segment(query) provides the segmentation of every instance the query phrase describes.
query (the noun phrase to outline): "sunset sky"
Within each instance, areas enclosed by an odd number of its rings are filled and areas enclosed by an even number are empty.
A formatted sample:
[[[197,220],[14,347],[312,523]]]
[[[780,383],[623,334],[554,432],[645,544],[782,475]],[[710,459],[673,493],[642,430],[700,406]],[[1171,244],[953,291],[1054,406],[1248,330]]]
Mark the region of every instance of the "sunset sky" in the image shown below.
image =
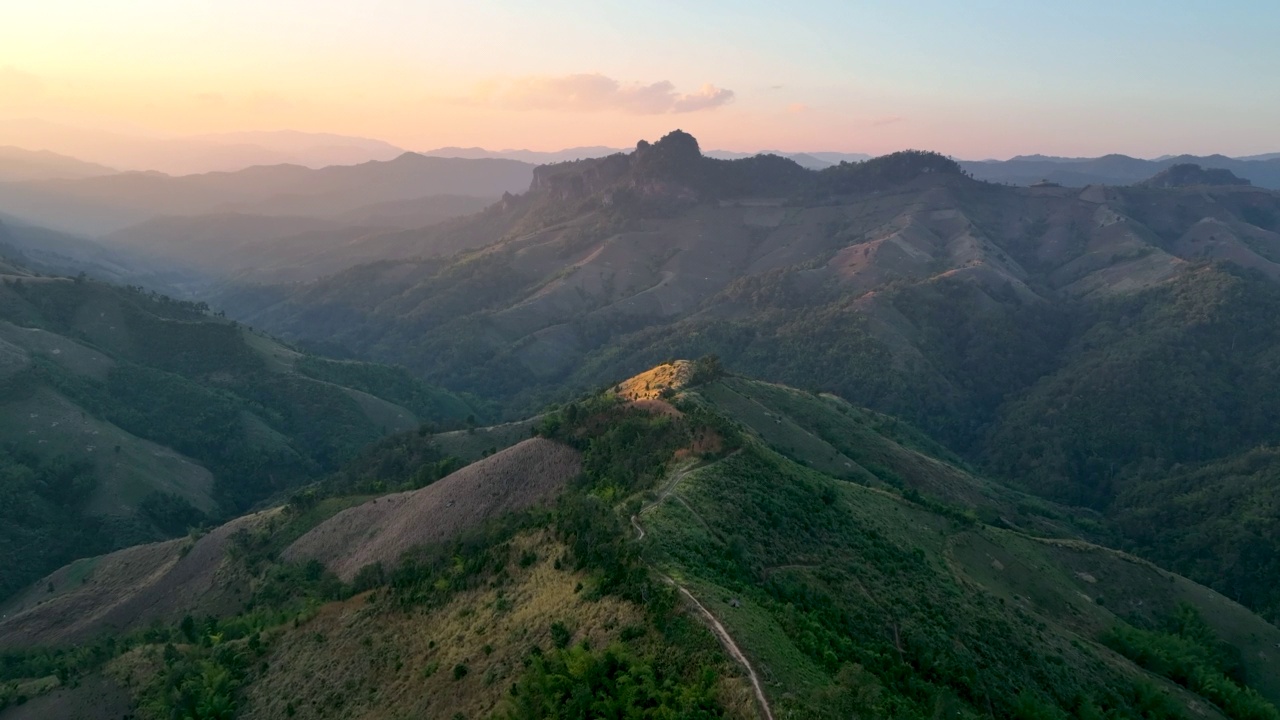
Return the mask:
[[[413,150],[449,145],[549,149],[578,145],[626,146],[679,127],[695,134],[708,149],[885,152],[911,146],[968,158],[1002,157],[1033,152],[1068,155],[1198,153],[1248,154],[1280,151],[1280,1],[1180,2],[1173,0],[1046,0],[731,2],[697,0],[640,2],[543,0],[372,0],[341,2],[322,0],[42,0],[7,4],[0,27],[0,118],[33,118],[141,134],[183,134],[284,128],[376,137]]]

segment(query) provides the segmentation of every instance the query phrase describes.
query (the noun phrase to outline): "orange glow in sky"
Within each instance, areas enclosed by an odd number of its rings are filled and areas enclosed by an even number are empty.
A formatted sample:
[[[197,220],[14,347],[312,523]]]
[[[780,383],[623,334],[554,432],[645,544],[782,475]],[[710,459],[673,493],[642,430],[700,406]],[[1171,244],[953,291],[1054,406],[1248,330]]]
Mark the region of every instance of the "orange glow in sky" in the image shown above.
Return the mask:
[[[1280,26],[1275,2],[1188,17],[1153,0],[1118,3],[1087,0],[1054,10],[1037,3],[858,2],[815,0],[786,7],[754,0],[650,3],[490,0],[373,0],[358,3],[327,0],[117,0],[46,0],[7,6],[0,29],[0,119],[28,118],[143,135],[178,135],[243,130],[290,129],[376,137],[413,150],[450,145],[542,149],[582,145],[628,146],[679,127],[696,134],[707,148],[887,152],[913,146],[973,158],[1040,152],[1053,154],[1262,152],[1280,150],[1272,129],[1280,125],[1280,86],[1257,75],[1280,55],[1265,29]]]

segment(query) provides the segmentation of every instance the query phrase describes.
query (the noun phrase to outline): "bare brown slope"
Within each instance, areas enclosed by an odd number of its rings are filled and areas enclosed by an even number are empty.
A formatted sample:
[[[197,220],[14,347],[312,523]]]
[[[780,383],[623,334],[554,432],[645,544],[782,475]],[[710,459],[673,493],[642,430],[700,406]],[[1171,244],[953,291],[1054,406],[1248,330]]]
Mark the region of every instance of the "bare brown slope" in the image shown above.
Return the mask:
[[[411,547],[446,540],[497,515],[529,507],[552,497],[581,470],[580,456],[574,449],[549,440],[534,437],[473,464],[423,489],[382,497],[342,512],[308,532],[287,548],[282,556],[288,560],[319,560],[344,580],[351,580],[362,567],[379,562],[390,565]]]
[[[241,528],[250,529],[277,510],[239,518],[212,531],[193,544],[185,538],[131,547],[101,557],[77,561],[44,578],[0,611],[0,647],[65,644],[84,640],[103,632],[135,629],[156,620],[173,620],[185,614],[220,614],[237,610],[243,600],[238,583],[224,582],[224,562],[229,537]]]
[[[61,687],[22,704],[11,706],[0,712],[0,720],[48,720],[52,718],[80,720],[113,720],[135,717],[135,704],[128,692],[113,680],[99,675],[92,675],[71,686]]]

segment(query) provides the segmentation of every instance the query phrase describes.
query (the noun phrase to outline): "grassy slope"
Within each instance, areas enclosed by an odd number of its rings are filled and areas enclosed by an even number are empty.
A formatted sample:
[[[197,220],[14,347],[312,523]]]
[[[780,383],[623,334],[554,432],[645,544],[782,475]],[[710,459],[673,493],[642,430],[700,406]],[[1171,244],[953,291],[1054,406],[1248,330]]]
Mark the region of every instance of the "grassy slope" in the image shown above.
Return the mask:
[[[1093,513],[1048,502],[977,475],[953,454],[909,425],[894,418],[851,405],[834,395],[807,393],[789,387],[738,377],[728,377],[698,390],[721,411],[753,430],[769,447],[796,462],[834,477],[877,487],[912,491],[980,516],[985,521],[1052,535],[1078,535],[1089,532],[1096,525]]]
[[[529,554],[537,559],[527,566],[512,561],[504,582],[463,592],[437,608],[400,610],[378,605],[387,602],[386,596],[363,595],[346,602],[327,605],[307,622],[285,632],[265,659],[268,670],[250,685],[243,705],[245,714],[263,718],[287,718],[289,705],[303,717],[381,718],[400,717],[483,718],[500,709],[525,669],[533,646],[549,652],[554,646],[550,625],[560,622],[572,631],[571,641],[601,648],[620,641],[624,629],[644,626],[644,615],[639,606],[614,598],[591,599],[582,592],[582,584],[590,582],[588,574],[555,567],[567,549],[545,532],[517,536],[512,545],[513,558]],[[727,695],[749,699],[742,678],[725,666]],[[466,666],[466,675],[455,680],[454,667]],[[654,643],[656,638],[644,636],[632,644]],[[751,717],[749,711],[736,716]]]
[[[1117,560],[1105,550],[1069,552],[1100,555],[1093,565],[1016,533],[981,528],[938,515],[885,492],[839,481],[803,468],[767,450],[751,448],[687,476],[671,498],[648,515],[647,549],[665,570],[689,585],[718,616],[767,676],[775,709],[813,717],[825,716],[829,695],[879,688],[885,700],[861,711],[922,712],[953,699],[964,712],[984,714],[989,700],[999,714],[1015,712],[1010,701],[1027,691],[1069,710],[1079,697],[1122,706],[1133,701],[1124,695],[1146,674],[1096,643],[1097,632],[1121,620],[1121,608],[1108,609],[1082,597],[1083,590],[1123,597],[1125,602],[1169,606],[1175,598],[1193,602],[1208,616],[1216,615],[1220,633],[1250,649],[1280,640],[1280,632],[1240,607],[1187,582],[1159,572],[1161,586],[1149,587],[1151,570],[1144,563]],[[1273,701],[1280,697],[1275,660],[1253,657],[1248,672]],[[975,560],[975,535],[1002,555],[1023,586],[1004,579],[984,552]],[[1062,569],[1070,561],[1090,566],[1103,578],[1090,584]],[[853,663],[877,677],[846,686],[839,673]],[[1196,702],[1170,685],[1165,691],[1181,702]],[[915,681],[894,677],[905,670]],[[1181,591],[1168,595],[1166,582]]]
[[[171,449],[135,436],[110,423],[98,419],[56,392],[43,388],[28,397],[0,404],[0,437],[6,437],[12,445],[44,458],[76,459],[92,465],[99,480],[88,505],[91,514],[121,517],[131,516],[150,493],[160,492],[181,498],[200,511],[211,514],[218,510],[213,493],[213,476],[207,469]]]
[[[535,416],[526,420],[516,421],[499,425],[440,433],[433,437],[434,443],[447,455],[453,456],[467,462],[473,462],[483,457],[511,446],[529,437],[531,432],[540,420],[542,416]]]

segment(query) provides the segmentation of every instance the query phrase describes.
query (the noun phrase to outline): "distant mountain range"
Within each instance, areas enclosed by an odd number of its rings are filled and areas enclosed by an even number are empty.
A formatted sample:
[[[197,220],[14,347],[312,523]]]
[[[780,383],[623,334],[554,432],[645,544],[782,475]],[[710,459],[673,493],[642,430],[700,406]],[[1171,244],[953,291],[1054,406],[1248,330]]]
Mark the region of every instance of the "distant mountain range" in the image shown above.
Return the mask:
[[[1144,180],[1175,165],[1194,164],[1207,169],[1227,170],[1259,187],[1280,190],[1280,154],[1260,155],[1247,158],[1232,158],[1221,155],[1201,156],[1180,155],[1151,160],[1145,160],[1117,154],[1093,158],[1068,158],[1037,155],[1015,157],[1009,160],[960,161],[961,167],[978,179],[1014,185],[1027,186],[1044,181],[1075,187],[1098,184],[1109,185],[1130,185]]]
[[[0,181],[93,177],[117,170],[154,171],[177,175],[237,171],[254,166],[289,164],[312,168],[392,160],[407,150],[381,140],[328,133],[312,133],[288,130],[235,132],[160,138],[139,133],[93,130],[34,119],[0,120],[0,143],[14,148],[0,148]],[[1261,187],[1280,188],[1280,152],[1237,157],[1172,155],[1146,160],[1116,154],[1093,158],[1073,158],[1028,154],[1005,160],[960,161],[976,178],[1026,186],[1045,180],[1071,186],[1094,184],[1132,184],[1174,164],[1195,163],[1208,168],[1227,169]],[[446,146],[416,153],[428,157],[472,159],[506,159],[537,165],[603,157],[632,149],[606,146],[578,146],[555,151]],[[822,151],[799,152],[707,150],[705,156],[718,159],[740,159],[759,154],[784,156],[813,171],[846,162],[860,162],[871,158],[871,154]]]
[[[510,149],[494,151],[478,147],[451,147],[438,148],[421,152],[424,156],[435,157],[473,159],[509,159],[534,164],[544,164],[564,162],[603,157],[620,152],[629,152],[629,149],[600,146],[588,146],[569,148],[557,151],[535,151],[523,149]]]
[[[153,171],[176,175],[237,170],[256,165],[293,164],[316,168],[332,165],[349,165],[375,160],[390,160],[404,153],[403,149],[379,140],[323,133],[305,133],[296,131],[242,132],[170,137],[157,137],[141,133],[113,132],[83,128],[35,119],[0,119],[0,144],[67,155],[88,162],[122,170]]]
[[[0,149],[0,182],[49,180],[54,179],[78,179],[113,174],[119,171],[112,168],[44,150],[35,151],[3,145]]]
[[[470,160],[451,159],[404,153],[392,159],[313,169],[297,165],[256,166],[233,172],[216,172],[176,177],[154,172],[133,172],[74,180],[49,180],[21,183],[0,183],[0,210],[57,230],[96,236],[109,233],[160,215],[190,215],[230,212],[271,215],[337,216],[368,205],[440,195],[469,196],[495,199],[505,192],[521,192],[529,187],[533,165],[502,159]]]
[[[582,146],[555,152],[444,147],[424,153],[401,153],[393,158],[314,169],[292,164],[261,165],[235,171],[173,176],[155,172],[125,172],[44,151],[0,150],[0,191],[0,214],[7,214],[13,228],[30,227],[23,237],[34,237],[36,227],[57,241],[45,249],[31,243],[24,249],[29,264],[57,272],[79,266],[96,278],[117,282],[142,282],[166,292],[195,297],[221,281],[277,283],[312,280],[366,262],[453,253],[493,241],[485,232],[425,230],[428,226],[481,211],[505,194],[526,192],[539,165],[572,167],[578,161],[628,157],[632,151],[602,146]],[[1193,158],[1187,155],[1148,161],[1115,154],[1099,158],[1068,158],[1034,155],[1003,161],[961,162],[958,166],[978,179],[1013,185],[1126,185],[1154,181],[1172,168],[1194,165],[1203,174],[1223,173],[1262,188],[1280,187],[1280,159]],[[375,154],[395,148],[377,141],[293,132],[204,135],[197,140],[222,147],[263,142],[284,151],[304,154],[321,142]],[[807,170],[823,170],[845,162],[866,162],[864,155],[822,152],[792,154],[709,151],[700,157],[722,161],[775,155]],[[85,242],[76,236],[103,238],[105,246]],[[1186,184],[1184,176],[1170,176],[1173,185]],[[148,262],[119,262],[143,254]]]
[[[120,284],[137,285],[169,291],[192,284],[196,278],[153,253],[96,242],[82,237],[29,224],[19,219],[0,213],[0,253],[28,270],[50,275],[73,276],[83,272],[97,279]]]
[[[1265,154],[1255,155],[1236,158],[1240,160],[1262,161],[1275,160],[1280,160],[1280,153],[1269,153]]]
[[[548,164],[598,158],[614,154],[631,152],[633,148],[617,148],[601,146],[584,146],[549,152],[513,149],[493,151],[477,147],[466,148],[456,147],[445,147],[423,152],[427,156],[475,159],[484,158],[499,158],[517,160],[534,164]],[[873,157],[869,154],[829,152],[791,153],[773,150],[765,150],[757,152],[745,152],[718,150],[709,150],[704,154],[708,157],[727,160],[742,159],[759,155],[776,155],[790,159],[809,169],[817,170],[844,162],[859,162]]]

